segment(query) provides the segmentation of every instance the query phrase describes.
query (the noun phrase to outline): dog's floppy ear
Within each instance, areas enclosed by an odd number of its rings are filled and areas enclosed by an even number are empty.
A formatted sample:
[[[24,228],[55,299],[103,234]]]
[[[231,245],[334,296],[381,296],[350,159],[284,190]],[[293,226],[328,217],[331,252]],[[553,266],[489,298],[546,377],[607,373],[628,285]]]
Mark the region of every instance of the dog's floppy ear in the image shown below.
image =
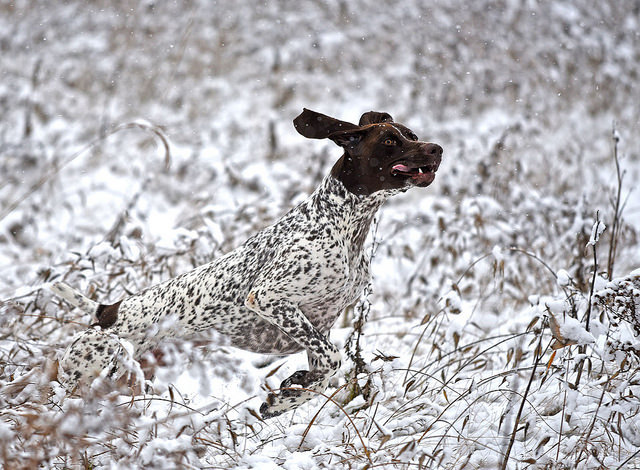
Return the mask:
[[[392,116],[384,112],[379,112],[371,111],[363,114],[360,119],[359,124],[360,126],[364,126],[370,124],[374,124],[386,122],[393,122]]]
[[[351,147],[355,147],[360,141],[362,137],[368,130],[362,128],[356,125],[353,129],[335,132],[329,135],[328,138],[338,145],[344,148]]]
[[[348,122],[339,120],[314,111],[304,108],[302,113],[294,119],[294,125],[297,131],[306,138],[320,139],[329,138],[332,134],[341,133],[345,131],[351,131],[358,130],[360,127]]]

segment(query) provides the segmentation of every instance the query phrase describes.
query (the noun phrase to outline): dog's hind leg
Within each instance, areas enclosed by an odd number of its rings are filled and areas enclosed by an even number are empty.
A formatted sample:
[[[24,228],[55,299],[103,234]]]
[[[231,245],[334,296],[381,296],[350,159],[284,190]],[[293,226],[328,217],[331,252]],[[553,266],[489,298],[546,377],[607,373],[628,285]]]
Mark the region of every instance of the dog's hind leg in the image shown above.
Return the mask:
[[[129,346],[113,334],[98,328],[91,328],[76,335],[71,344],[65,352],[60,361],[59,380],[69,394],[73,393],[80,387],[90,386],[94,379],[102,374],[116,380],[125,375],[125,373],[133,371],[137,375],[141,375],[141,373],[133,360],[133,352]]]

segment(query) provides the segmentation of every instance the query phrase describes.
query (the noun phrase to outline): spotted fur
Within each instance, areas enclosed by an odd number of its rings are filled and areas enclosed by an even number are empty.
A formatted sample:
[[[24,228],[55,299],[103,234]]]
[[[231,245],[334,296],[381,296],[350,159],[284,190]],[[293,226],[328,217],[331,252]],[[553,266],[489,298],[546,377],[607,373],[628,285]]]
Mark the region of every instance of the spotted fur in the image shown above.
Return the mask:
[[[273,224],[259,232],[233,251],[207,264],[126,298],[113,305],[99,305],[61,282],[51,288],[75,306],[96,315],[98,328],[92,327],[76,336],[60,361],[64,383],[69,392],[107,370],[114,378],[124,374],[123,357],[127,352],[123,340],[132,345],[134,357],[139,358],[168,336],[184,336],[212,327],[228,337],[233,346],[260,353],[288,354],[303,350],[307,352],[309,371],[298,371],[282,382],[280,393],[270,393],[261,408],[263,417],[271,417],[298,406],[315,396],[310,392],[292,389],[293,385],[322,392],[341,365],[340,351],[328,338],[329,330],[343,310],[357,300],[369,280],[369,259],[363,247],[374,215],[388,197],[411,187],[429,185],[439,163],[442,150],[439,146],[418,141],[410,130],[392,121],[387,113],[365,113],[358,126],[305,110],[294,122],[298,131],[309,138],[330,138],[345,149],[345,154],[310,197]],[[389,135],[406,148],[389,157]],[[159,327],[168,319],[173,319],[172,327]],[[365,170],[353,170],[356,164]]]

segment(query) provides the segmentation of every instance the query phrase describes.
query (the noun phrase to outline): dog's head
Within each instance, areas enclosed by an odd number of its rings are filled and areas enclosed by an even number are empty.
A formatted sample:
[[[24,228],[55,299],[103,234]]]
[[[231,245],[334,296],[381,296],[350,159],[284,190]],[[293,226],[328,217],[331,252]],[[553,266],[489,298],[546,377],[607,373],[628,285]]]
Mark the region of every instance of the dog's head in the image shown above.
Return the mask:
[[[425,187],[432,183],[440,163],[443,151],[438,144],[419,141],[415,133],[405,126],[394,122],[390,114],[372,111],[363,114],[358,125],[336,119],[310,110],[305,109],[294,121],[297,132],[308,138],[320,139],[329,138],[344,149],[344,155],[332,168],[332,175],[341,181],[350,192],[360,195],[368,195],[381,190],[404,190],[414,186]]]

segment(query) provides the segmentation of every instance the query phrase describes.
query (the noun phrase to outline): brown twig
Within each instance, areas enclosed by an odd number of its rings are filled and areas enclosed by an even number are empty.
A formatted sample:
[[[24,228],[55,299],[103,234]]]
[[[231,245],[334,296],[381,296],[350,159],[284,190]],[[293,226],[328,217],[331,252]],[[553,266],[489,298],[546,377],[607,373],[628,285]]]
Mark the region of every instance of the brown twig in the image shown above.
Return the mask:
[[[539,341],[534,354],[536,354],[534,361],[533,368],[519,408],[514,421],[513,429],[501,466],[501,470],[506,470],[507,465],[510,453],[514,444],[518,428],[518,423],[520,420],[525,404],[527,401],[527,397],[534,379],[536,370],[540,360],[543,355],[542,344],[543,335],[545,327],[545,322],[540,332]]]
[[[611,237],[609,247],[607,266],[607,270],[608,280],[612,279],[619,234],[621,226],[621,216],[623,207],[621,207],[621,200],[622,184],[624,176],[624,172],[621,172],[619,161],[618,146],[620,140],[614,123],[612,132],[613,148],[613,155],[616,169],[617,183],[616,198],[613,206],[614,212],[614,216],[611,231]]]
[[[593,260],[594,266],[592,279],[585,317],[585,328],[588,332],[590,328],[590,320],[592,305],[592,301],[595,288],[595,283],[597,275],[598,266],[597,259],[597,251],[596,247],[597,243],[597,239],[594,239],[592,244]],[[577,376],[573,388],[576,389],[579,385],[584,365],[585,360],[583,357],[579,363]],[[595,230],[597,234],[598,227],[600,223],[599,218],[599,212],[596,212],[596,226]],[[586,350],[586,346],[582,345],[579,347],[579,351],[582,355]]]
[[[300,450],[303,443],[308,433],[323,409],[328,403],[333,401],[333,397],[336,395],[350,383],[346,382],[339,387],[330,395],[329,399],[325,401],[322,405],[317,411],[307,426],[304,432],[303,432],[301,440],[298,446],[298,450]]]
[[[274,391],[282,391],[286,390],[295,391],[304,391],[314,393],[323,397],[329,402],[333,403],[341,412],[345,415],[352,425],[361,443],[366,456],[370,464],[374,464],[371,458],[370,452],[365,443],[362,437],[355,424],[349,415],[340,404],[332,399],[336,392],[330,396],[326,395],[325,393],[310,389],[306,388],[291,387],[287,388],[281,388]]]
[[[596,410],[594,411],[594,415],[589,427],[586,437],[584,439],[584,443],[577,458],[575,464],[577,468],[583,454],[586,449],[592,432],[594,428],[598,413],[602,404],[603,400],[607,387],[603,385],[602,390]],[[602,373],[604,369],[604,361],[601,367],[600,373]]]

